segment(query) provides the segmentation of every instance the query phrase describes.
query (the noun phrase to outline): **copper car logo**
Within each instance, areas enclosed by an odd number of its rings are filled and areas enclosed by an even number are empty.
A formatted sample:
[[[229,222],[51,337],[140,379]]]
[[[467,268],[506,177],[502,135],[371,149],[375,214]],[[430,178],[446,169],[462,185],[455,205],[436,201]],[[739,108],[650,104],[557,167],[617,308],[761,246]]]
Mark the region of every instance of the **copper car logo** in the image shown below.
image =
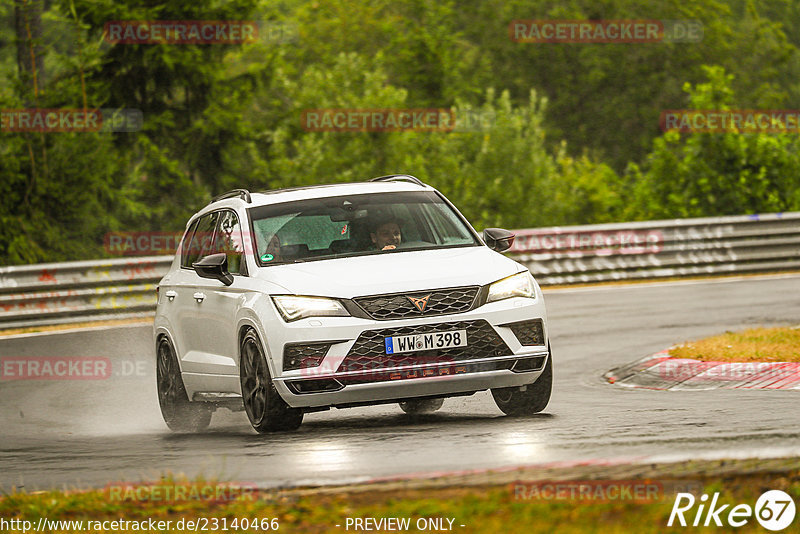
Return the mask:
[[[424,312],[428,303],[428,301],[432,294],[429,294],[420,298],[416,298],[408,296],[407,297],[412,303],[420,312]]]

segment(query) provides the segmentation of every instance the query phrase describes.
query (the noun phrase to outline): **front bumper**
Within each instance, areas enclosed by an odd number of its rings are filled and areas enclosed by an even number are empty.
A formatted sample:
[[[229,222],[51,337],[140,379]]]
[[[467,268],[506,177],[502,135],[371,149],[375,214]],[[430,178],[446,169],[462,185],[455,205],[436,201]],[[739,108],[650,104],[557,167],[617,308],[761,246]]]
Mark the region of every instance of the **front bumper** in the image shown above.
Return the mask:
[[[275,373],[273,380],[280,395],[292,407],[323,407],[400,400],[417,397],[454,395],[493,388],[521,386],[533,383],[540,375],[548,356],[546,313],[540,294],[537,299],[515,298],[487,304],[465,313],[389,321],[379,321],[350,317],[337,317],[306,319],[289,324],[282,339],[274,337],[268,341],[274,369],[281,370],[284,345],[302,342],[311,344],[334,341],[319,366]],[[486,322],[495,335],[498,349],[487,354],[485,345],[481,353],[463,354],[444,361],[430,360],[407,365],[400,362],[396,365],[351,369],[353,350],[362,334],[395,329],[430,327],[431,332],[440,329],[442,324],[471,322]],[[540,319],[542,323],[542,338],[537,345],[523,345],[507,324]]]
[[[509,370],[500,370],[468,373],[443,377],[438,376],[348,385],[340,390],[320,393],[292,394],[290,398],[284,397],[291,406],[298,407],[345,406],[355,404],[389,401],[400,401],[416,397],[445,396],[474,392],[491,388],[512,387],[521,386],[533,383],[542,374],[542,369],[518,374]],[[546,351],[540,355],[545,358]]]

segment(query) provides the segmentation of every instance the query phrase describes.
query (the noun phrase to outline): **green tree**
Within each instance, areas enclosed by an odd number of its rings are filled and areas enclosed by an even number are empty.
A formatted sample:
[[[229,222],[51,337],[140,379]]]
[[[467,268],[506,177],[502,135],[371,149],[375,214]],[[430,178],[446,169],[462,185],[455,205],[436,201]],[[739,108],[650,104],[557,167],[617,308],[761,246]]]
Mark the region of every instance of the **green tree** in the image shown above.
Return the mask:
[[[633,165],[629,169],[626,177],[633,191],[633,202],[626,207],[625,214],[629,217],[639,219],[725,215],[793,210],[800,209],[800,148],[796,134],[740,133],[697,133],[682,135],[675,131],[670,131],[657,138],[643,168]],[[704,67],[708,81],[693,86],[689,84],[685,86],[691,109],[720,110],[729,109],[736,100],[732,89],[733,77],[720,67]]]

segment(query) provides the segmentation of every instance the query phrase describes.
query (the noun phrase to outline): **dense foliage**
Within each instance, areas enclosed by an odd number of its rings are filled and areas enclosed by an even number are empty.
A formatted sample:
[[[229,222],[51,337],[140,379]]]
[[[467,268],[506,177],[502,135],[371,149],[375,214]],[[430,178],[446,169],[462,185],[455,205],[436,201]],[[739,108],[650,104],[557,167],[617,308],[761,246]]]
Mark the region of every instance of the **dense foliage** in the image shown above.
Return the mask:
[[[389,173],[411,173],[441,189],[476,226],[524,227],[793,210],[800,209],[800,161],[797,134],[681,134],[659,130],[659,115],[663,109],[795,109],[800,98],[800,34],[783,30],[800,22],[800,9],[792,0],[669,0],[658,5],[627,0],[545,2],[540,0],[391,0],[192,1],[75,0],[0,0],[0,109],[41,108],[124,108],[142,110],[145,126],[136,133],[0,133],[0,265],[104,256],[103,237],[109,231],[176,231],[211,195],[239,186],[254,190],[324,182],[354,181]],[[695,19],[703,22],[703,40],[696,43],[537,44],[514,42],[507,27],[515,19]],[[102,39],[104,23],[116,20],[257,20],[287,29],[283,38],[242,45],[110,45]],[[303,110],[327,108],[445,108],[492,119],[475,131],[311,132],[301,126]],[[31,4],[43,6],[40,27],[27,40],[15,32],[15,22]],[[19,47],[41,67],[20,64]]]

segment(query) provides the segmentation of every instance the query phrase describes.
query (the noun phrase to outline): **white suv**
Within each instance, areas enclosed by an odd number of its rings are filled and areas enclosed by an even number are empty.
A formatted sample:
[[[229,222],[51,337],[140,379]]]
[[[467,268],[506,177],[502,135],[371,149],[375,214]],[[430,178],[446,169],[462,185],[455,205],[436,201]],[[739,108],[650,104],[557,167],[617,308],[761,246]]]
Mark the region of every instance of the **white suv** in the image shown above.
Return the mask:
[[[166,424],[177,432],[203,430],[217,407],[245,410],[256,432],[297,429],[305,412],[396,401],[408,413],[430,412],[441,407],[444,398],[490,389],[499,408],[508,415],[529,415],[545,409],[551,395],[552,371],[545,306],[540,288],[526,267],[498,253],[511,246],[514,235],[502,229],[486,229],[481,237],[441,193],[410,175],[392,175],[360,183],[315,186],[253,193],[239,189],[217,197],[189,220],[178,254],[160,284],[154,328],[159,401]]]

